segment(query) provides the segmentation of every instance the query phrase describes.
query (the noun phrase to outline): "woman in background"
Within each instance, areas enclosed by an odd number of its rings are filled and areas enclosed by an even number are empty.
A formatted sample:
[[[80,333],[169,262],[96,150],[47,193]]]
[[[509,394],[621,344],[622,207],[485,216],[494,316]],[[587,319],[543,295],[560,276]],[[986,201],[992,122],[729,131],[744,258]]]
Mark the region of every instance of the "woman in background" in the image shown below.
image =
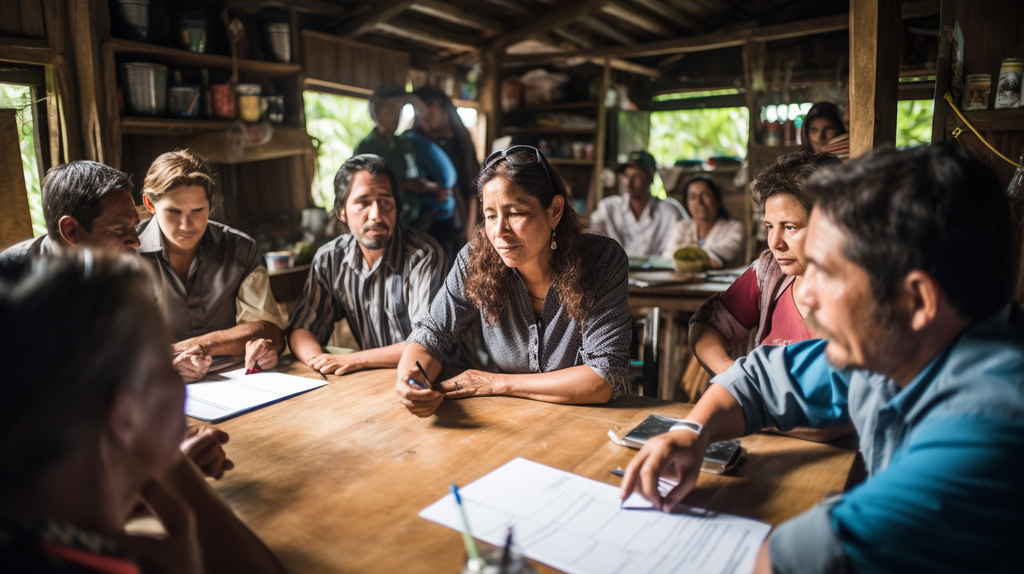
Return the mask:
[[[839,107],[832,103],[823,101],[813,105],[806,115],[801,126],[801,143],[805,151],[813,153],[821,153],[826,145],[836,137],[847,133]]]
[[[439,146],[447,153],[453,164],[457,173],[457,180],[455,194],[459,207],[461,220],[455,226],[465,230],[464,241],[460,241],[456,246],[455,252],[449,255],[454,259],[463,242],[472,242],[478,220],[478,201],[473,184],[480,170],[480,165],[477,159],[475,146],[454,105],[442,91],[429,87],[421,87],[412,92],[423,101],[424,107],[417,115],[414,130]]]
[[[677,249],[692,246],[700,247],[708,254],[712,267],[721,268],[729,264],[740,262],[744,254],[745,244],[745,231],[741,221],[731,218],[723,204],[721,190],[710,177],[703,175],[696,175],[686,182],[685,191],[686,208],[691,218],[679,220],[674,226],[664,256],[671,258]]]

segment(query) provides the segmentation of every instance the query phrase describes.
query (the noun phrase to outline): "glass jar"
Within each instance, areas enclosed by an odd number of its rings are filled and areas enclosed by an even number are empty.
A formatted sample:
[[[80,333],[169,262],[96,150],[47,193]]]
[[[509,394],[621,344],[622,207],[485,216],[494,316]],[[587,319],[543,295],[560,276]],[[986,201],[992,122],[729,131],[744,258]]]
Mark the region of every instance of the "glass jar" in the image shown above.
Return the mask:
[[[1017,58],[1007,58],[1002,60],[1001,64],[994,105],[994,109],[1013,109],[1021,106],[1021,95],[1022,73],[1024,69],[1024,60]]]
[[[237,106],[239,118],[247,122],[253,123],[259,121],[261,116],[260,101],[260,97],[262,89],[260,84],[244,83],[236,85],[235,90],[237,97]]]
[[[968,111],[986,110],[988,107],[991,88],[991,74],[974,74],[966,76],[965,81],[965,85],[963,94],[962,109]]]

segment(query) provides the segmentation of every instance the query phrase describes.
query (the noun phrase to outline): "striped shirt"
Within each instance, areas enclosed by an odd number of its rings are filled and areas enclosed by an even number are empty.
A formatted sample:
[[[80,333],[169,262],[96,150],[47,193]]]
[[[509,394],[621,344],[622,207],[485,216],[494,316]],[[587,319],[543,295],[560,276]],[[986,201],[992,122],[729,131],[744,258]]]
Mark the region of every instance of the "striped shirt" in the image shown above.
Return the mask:
[[[322,246],[315,255],[310,273],[292,316],[288,332],[299,328],[311,331],[322,345],[326,345],[337,321],[345,318],[360,348],[364,350],[383,347],[404,341],[426,313],[450,266],[450,261],[433,238],[414,229],[398,225],[382,256],[371,269],[367,268],[356,238],[350,234],[343,235]]]
[[[628,301],[628,258],[618,243],[609,238],[588,234],[585,238],[596,269],[595,299],[583,324],[570,317],[556,289],[549,290],[540,318],[536,318],[525,284],[517,273],[512,273],[513,285],[511,298],[494,325],[489,325],[484,313],[467,298],[464,287],[467,261],[472,245],[465,246],[460,253],[442,291],[430,307],[430,313],[406,342],[422,344],[431,355],[443,361],[455,356],[462,334],[477,320],[481,321],[485,345],[499,371],[511,374],[545,373],[586,364],[611,385],[616,396],[624,390],[629,366],[629,347],[632,334],[632,319]]]

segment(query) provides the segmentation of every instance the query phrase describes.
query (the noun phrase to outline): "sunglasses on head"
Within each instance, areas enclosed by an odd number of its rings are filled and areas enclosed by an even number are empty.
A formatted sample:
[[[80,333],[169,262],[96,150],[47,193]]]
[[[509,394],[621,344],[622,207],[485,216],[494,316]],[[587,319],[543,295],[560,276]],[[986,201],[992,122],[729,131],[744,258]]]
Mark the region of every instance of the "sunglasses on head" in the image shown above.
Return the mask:
[[[521,165],[538,164],[542,166],[550,179],[557,187],[557,183],[551,171],[545,158],[537,148],[526,145],[516,145],[503,150],[499,150],[494,152],[487,157],[483,165],[484,170],[496,164],[502,160],[506,161],[511,165]],[[519,152],[529,152],[524,154]]]

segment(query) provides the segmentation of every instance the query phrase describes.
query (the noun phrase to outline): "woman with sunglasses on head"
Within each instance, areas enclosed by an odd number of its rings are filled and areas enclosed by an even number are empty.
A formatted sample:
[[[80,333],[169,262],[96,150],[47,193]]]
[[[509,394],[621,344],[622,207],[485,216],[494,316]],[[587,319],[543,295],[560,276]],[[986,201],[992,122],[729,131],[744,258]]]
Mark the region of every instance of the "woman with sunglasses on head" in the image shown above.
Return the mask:
[[[536,148],[515,146],[488,156],[475,184],[484,219],[473,240],[460,253],[444,287],[433,301],[428,315],[407,340],[407,346],[398,367],[397,393],[408,410],[421,417],[431,416],[443,400],[492,395],[503,395],[567,404],[605,403],[623,389],[628,367],[632,321],[627,298],[628,257],[615,240],[584,233],[584,224],[571,207],[565,184]],[[436,383],[449,357],[456,357],[461,336],[476,319],[481,321],[485,344],[499,373],[469,370]],[[426,387],[416,362],[423,367],[428,380]]]

